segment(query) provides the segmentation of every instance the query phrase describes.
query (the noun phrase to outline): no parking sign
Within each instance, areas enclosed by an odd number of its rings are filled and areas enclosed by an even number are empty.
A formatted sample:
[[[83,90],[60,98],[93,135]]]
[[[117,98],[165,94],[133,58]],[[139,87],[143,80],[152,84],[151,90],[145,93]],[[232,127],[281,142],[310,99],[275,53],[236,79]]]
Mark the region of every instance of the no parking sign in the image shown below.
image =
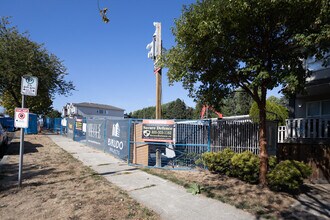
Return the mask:
[[[14,126],[17,128],[28,128],[29,120],[29,109],[27,108],[15,108],[15,117]]]

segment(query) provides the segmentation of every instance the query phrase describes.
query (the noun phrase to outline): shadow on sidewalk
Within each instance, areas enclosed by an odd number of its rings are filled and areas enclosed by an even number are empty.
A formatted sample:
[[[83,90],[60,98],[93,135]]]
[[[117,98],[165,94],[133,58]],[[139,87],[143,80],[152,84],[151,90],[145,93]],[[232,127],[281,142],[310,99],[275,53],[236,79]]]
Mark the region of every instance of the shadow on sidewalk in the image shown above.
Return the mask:
[[[107,175],[111,175],[115,174],[117,175],[130,174],[129,170],[130,171],[139,170],[139,168],[131,168],[129,169],[121,170],[108,172],[98,173],[93,174],[96,175],[103,175],[101,176]]]
[[[281,216],[285,219],[299,219],[324,220],[329,219],[330,213],[330,195],[329,184],[320,185],[317,184],[313,185],[304,185],[301,194],[295,197],[298,203],[294,207],[281,213]]]

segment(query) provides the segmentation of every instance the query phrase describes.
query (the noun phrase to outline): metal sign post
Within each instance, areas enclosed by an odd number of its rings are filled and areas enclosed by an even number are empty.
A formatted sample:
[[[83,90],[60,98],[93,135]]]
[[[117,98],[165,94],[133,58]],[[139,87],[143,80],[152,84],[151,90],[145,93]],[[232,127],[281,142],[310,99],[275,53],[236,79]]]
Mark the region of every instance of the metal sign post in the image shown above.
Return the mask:
[[[22,108],[20,109],[15,108],[15,127],[20,128],[20,152],[19,163],[18,184],[20,188],[22,184],[22,169],[23,165],[24,143],[24,128],[28,128],[28,120],[29,110],[24,108],[25,95],[30,96],[36,96],[37,94],[38,83],[38,79],[37,77],[25,75],[26,76],[22,76],[21,83],[22,104]]]
[[[21,187],[22,183],[22,168],[23,162],[24,146],[24,129],[25,128],[21,127],[20,132],[20,150],[19,165],[18,182],[19,187]],[[22,108],[24,108],[24,95],[22,95]],[[16,122],[16,119],[15,120]]]

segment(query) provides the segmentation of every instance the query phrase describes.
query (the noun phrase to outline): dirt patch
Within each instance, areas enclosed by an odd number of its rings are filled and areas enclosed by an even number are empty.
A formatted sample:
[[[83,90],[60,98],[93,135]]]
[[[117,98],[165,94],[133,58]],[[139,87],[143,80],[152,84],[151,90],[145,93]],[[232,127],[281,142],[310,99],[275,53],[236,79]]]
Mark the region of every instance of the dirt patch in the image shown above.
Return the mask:
[[[191,191],[192,183],[196,183],[194,186],[198,185],[198,188],[201,188],[201,193],[208,197],[213,198],[247,211],[253,214],[258,218],[269,219],[327,219],[327,213],[324,208],[329,208],[329,190],[318,191],[318,200],[312,199],[316,196],[307,198],[306,195],[315,193],[316,188],[311,185],[307,185],[305,188],[305,193],[301,195],[291,195],[284,193],[274,192],[266,188],[262,188],[257,185],[248,184],[237,179],[211,173],[206,170],[186,171],[179,170],[181,171],[158,169],[142,169],[145,171],[169,180],[185,187]],[[301,207],[301,201],[302,195],[308,201],[313,204],[314,207],[310,206],[305,202],[305,206]],[[312,208],[315,213],[309,212]]]
[[[6,158],[5,164],[1,166],[0,175],[0,219],[4,220],[7,219],[159,219],[158,215],[144,207],[128,196],[126,192],[113,185],[61,149],[46,136],[40,135],[29,135],[25,137],[25,147],[22,188],[18,188],[17,184],[19,149],[19,132],[10,146]]]

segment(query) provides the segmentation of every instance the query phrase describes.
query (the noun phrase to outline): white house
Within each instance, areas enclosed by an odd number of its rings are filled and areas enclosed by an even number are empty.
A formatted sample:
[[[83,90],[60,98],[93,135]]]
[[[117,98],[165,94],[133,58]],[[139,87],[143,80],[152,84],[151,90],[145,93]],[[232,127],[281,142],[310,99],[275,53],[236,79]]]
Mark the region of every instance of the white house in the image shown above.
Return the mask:
[[[62,117],[100,117],[119,118],[124,118],[124,112],[125,110],[114,106],[102,104],[90,103],[84,102],[82,103],[67,103],[67,105],[62,108]]]

